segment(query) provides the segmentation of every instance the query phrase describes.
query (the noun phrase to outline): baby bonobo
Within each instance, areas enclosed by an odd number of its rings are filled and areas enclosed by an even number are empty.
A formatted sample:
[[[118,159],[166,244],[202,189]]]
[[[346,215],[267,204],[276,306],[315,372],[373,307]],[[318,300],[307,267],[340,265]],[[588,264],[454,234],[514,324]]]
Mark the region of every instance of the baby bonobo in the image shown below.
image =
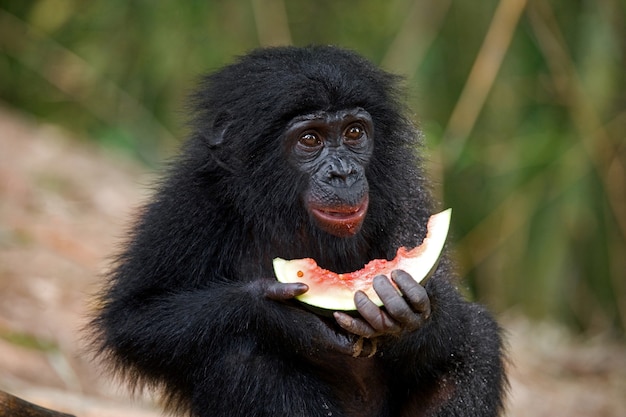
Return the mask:
[[[430,196],[420,158],[419,133],[408,120],[397,90],[398,80],[354,53],[333,46],[287,47],[256,50],[205,78],[192,98],[194,130],[139,216],[101,294],[99,310],[91,323],[98,354],[133,387],[159,390],[171,412],[199,417],[268,416],[336,417],[497,416],[501,411],[506,383],[499,327],[483,307],[466,301],[457,293],[452,265],[445,251],[435,272],[423,287],[405,271],[395,271],[390,278],[376,277],[374,286],[384,305],[378,307],[362,292],[355,293],[357,314],[318,315],[294,299],[308,290],[304,283],[278,283],[272,270],[272,259],[312,258],[323,268],[340,273],[355,271],[373,259],[392,259],[399,247],[413,248],[423,241],[429,216],[439,209]]]

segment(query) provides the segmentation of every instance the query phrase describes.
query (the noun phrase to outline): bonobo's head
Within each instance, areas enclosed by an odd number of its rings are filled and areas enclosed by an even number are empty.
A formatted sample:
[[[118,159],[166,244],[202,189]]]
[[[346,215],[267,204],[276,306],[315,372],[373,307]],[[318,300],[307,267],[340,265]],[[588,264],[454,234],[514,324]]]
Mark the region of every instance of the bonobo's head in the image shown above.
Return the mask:
[[[195,97],[196,113],[196,141],[204,146],[201,158],[209,159],[203,168],[212,171],[211,178],[219,178],[223,188],[223,198],[229,198],[249,224],[258,225],[267,233],[279,228],[282,240],[287,232],[299,236],[318,236],[313,239],[348,239],[367,233],[379,233],[395,221],[394,204],[407,196],[408,180],[415,177],[415,131],[402,115],[403,109],[396,97],[397,78],[379,69],[357,54],[334,47],[319,46],[305,48],[283,47],[255,51],[205,78],[203,87]]]

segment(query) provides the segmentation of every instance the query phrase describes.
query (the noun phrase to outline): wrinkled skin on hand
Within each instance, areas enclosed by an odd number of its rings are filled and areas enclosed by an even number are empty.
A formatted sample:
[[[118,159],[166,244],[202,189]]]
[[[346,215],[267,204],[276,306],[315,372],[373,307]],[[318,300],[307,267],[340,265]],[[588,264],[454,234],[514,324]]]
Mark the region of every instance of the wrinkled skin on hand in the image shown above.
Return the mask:
[[[349,333],[344,335],[332,330],[320,320],[313,326],[315,330],[327,346],[337,351],[355,356],[369,356],[375,353],[377,343],[376,339],[385,336],[398,336],[403,333],[416,331],[427,321],[430,315],[430,301],[425,289],[407,273],[401,270],[396,270],[391,273],[391,278],[398,288],[397,290],[388,278],[383,275],[376,276],[373,281],[373,288],[383,302],[384,308],[376,306],[363,291],[356,291],[354,298],[356,307],[360,317],[353,317],[346,313],[338,311],[333,313],[336,323]],[[285,301],[296,297],[308,291],[308,285],[301,283],[284,284],[279,282],[265,282],[264,287],[264,293],[267,298],[278,301]],[[370,345],[364,343],[363,338],[372,340]]]
[[[391,278],[398,287],[402,294],[397,291],[389,280],[383,275],[376,276],[373,281],[373,286],[384,305],[384,309],[380,308],[369,299],[365,293],[357,291],[354,299],[361,318],[356,318],[342,312],[335,312],[334,316],[340,326],[350,332],[368,338],[390,335],[399,335],[404,332],[411,332],[420,328],[430,315],[430,301],[425,289],[407,273],[401,270],[396,270],[391,273]]]

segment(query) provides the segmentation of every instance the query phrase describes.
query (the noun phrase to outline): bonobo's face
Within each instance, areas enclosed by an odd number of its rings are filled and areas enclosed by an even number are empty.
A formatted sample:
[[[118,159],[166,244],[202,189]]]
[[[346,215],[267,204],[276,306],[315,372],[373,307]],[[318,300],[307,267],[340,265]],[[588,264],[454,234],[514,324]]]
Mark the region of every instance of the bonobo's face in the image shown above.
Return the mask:
[[[318,112],[296,117],[289,124],[286,131],[286,140],[290,163],[308,175],[309,183],[302,196],[305,206],[314,222],[321,230],[339,237],[347,237],[355,235],[360,229],[368,209],[368,185],[364,170],[371,158],[373,147],[373,122],[368,112],[360,108],[333,112]]]

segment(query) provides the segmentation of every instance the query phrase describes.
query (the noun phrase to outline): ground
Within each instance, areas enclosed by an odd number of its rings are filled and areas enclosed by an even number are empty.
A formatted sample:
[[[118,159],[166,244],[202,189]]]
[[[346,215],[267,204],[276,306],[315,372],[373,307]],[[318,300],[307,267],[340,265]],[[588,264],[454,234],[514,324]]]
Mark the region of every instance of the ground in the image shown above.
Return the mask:
[[[108,152],[72,137],[55,127],[40,124],[0,105],[0,389],[41,405],[84,417],[145,417],[162,415],[149,398],[134,399],[96,364],[90,361],[82,330],[104,271],[136,209],[147,196],[154,174],[113,150]],[[533,323],[512,312],[498,317],[507,332],[510,357],[509,371],[511,386],[506,416],[511,417],[533,416],[568,417],[626,417],[626,346],[605,337],[585,338],[574,336],[555,324]]]

